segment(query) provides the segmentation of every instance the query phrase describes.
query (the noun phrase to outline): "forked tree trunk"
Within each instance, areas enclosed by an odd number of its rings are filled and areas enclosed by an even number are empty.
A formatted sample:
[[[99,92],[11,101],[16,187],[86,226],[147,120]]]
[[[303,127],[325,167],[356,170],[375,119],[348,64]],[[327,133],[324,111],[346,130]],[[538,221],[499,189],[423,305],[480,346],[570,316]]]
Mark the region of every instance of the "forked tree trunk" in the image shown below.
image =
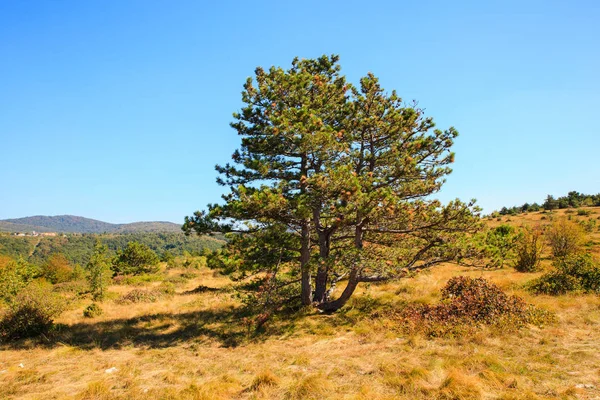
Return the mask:
[[[354,268],[350,273],[348,281],[346,286],[344,290],[340,296],[335,300],[319,304],[318,307],[321,310],[325,312],[334,312],[338,310],[345,305],[350,298],[354,292],[359,282],[358,275],[358,268]]]
[[[336,300],[330,301],[325,301],[318,305],[318,308],[325,312],[334,312],[343,307],[353,294],[360,281],[359,273],[360,269],[356,264],[352,269],[349,276],[347,284],[343,292]],[[355,235],[355,247],[358,249],[362,249],[363,245],[363,231],[362,226],[356,226]]]

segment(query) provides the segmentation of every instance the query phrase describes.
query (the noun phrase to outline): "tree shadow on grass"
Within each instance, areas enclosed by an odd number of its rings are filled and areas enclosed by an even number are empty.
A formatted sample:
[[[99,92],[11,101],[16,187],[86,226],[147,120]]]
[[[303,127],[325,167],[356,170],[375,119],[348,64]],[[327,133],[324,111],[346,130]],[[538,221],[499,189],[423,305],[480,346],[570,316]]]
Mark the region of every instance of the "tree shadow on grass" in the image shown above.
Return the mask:
[[[104,350],[131,347],[165,348],[190,343],[217,343],[224,347],[236,347],[251,341],[261,341],[285,331],[292,331],[301,315],[297,314],[287,314],[283,321],[279,320],[276,329],[262,329],[258,331],[251,325],[244,323],[244,317],[252,317],[243,307],[214,310],[202,310],[179,313],[159,313],[137,316],[137,317],[77,323],[71,325],[57,324],[49,335],[40,338],[0,343],[0,350],[14,349],[30,349],[36,347],[52,348],[61,345],[66,345],[85,350],[98,349]]]
[[[0,344],[0,349],[27,349],[35,347],[45,347],[50,348],[60,345],[66,345],[86,350],[95,349],[109,350],[130,347],[167,348],[189,343],[216,343],[225,347],[236,347],[252,341],[263,341],[271,337],[292,335],[306,328],[303,318],[318,314],[314,309],[301,310],[294,308],[282,310],[272,317],[266,325],[256,330],[256,325],[247,324],[244,319],[252,320],[257,316],[242,306],[235,308],[208,309],[177,313],[155,313],[128,318],[83,322],[70,325],[58,324],[50,334],[41,339],[21,340]],[[332,327],[354,325],[359,320],[372,314],[373,310],[382,307],[378,300],[368,297],[355,299],[340,312],[334,315],[318,315],[319,321]],[[185,294],[193,294],[220,290],[201,286]]]
[[[243,310],[204,310],[181,313],[159,313],[128,318],[68,325],[59,324],[44,340],[21,340],[0,345],[0,349],[15,349],[30,348],[36,346],[53,347],[57,345],[67,345],[86,350],[93,349],[116,349],[132,346],[139,347],[162,348],[176,346],[185,342],[204,342],[215,341],[226,347],[235,347],[249,338],[249,331],[242,322]]]

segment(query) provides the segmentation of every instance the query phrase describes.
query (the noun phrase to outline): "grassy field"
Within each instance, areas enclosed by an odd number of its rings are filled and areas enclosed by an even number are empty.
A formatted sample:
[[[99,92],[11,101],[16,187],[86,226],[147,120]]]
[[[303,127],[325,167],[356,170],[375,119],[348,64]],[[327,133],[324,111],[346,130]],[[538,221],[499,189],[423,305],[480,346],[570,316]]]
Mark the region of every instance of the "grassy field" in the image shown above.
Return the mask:
[[[181,279],[174,295],[152,303],[121,304],[111,299],[103,303],[104,315],[91,319],[84,318],[81,313],[91,300],[80,300],[60,316],[56,342],[22,342],[0,349],[0,399],[55,399],[399,399],[600,399],[600,297],[594,295],[534,296],[524,290],[524,284],[541,274],[516,273],[512,268],[488,271],[444,264],[415,277],[392,283],[364,286],[343,311],[333,316],[307,312],[293,319],[271,321],[261,336],[250,336],[236,313],[238,302],[228,289],[229,281],[204,268],[189,280]],[[434,303],[440,299],[439,290],[452,276],[485,277],[509,293],[518,295],[540,308],[556,313],[557,322],[541,327],[527,327],[518,331],[488,327],[460,337],[431,339],[418,334],[406,334],[386,318],[373,318],[374,310],[414,302]],[[564,210],[551,215],[540,213],[489,219],[488,224],[545,224]],[[590,250],[600,255],[600,235],[597,228],[589,237]],[[114,299],[140,286],[120,285],[109,288]],[[573,219],[598,219],[600,210],[591,208],[588,217],[571,214]],[[172,269],[168,274],[174,282],[185,271]],[[161,284],[153,281],[142,284],[148,288]],[[545,269],[550,267],[550,261],[544,260]]]

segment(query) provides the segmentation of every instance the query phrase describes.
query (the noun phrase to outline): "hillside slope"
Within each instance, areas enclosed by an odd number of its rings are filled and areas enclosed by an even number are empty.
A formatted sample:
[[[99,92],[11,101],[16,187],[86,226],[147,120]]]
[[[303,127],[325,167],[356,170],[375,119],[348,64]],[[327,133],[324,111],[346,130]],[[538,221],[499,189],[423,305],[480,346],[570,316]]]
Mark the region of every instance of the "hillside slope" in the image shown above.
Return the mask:
[[[115,224],[83,217],[68,215],[62,215],[58,216],[34,216],[21,218],[0,220],[0,231],[9,232],[32,232],[30,231],[45,232],[78,233],[126,233],[149,232],[181,232],[180,225],[170,222],[159,221],[153,222],[137,222],[125,224]]]

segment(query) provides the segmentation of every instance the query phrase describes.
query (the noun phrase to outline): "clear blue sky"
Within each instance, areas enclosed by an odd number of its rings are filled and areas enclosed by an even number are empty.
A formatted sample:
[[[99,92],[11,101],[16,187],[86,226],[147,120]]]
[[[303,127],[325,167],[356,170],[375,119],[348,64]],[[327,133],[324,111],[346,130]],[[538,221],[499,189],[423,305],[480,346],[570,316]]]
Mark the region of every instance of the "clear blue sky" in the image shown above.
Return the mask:
[[[546,194],[562,195],[571,190],[600,193],[600,22],[600,1],[423,1],[350,1],[254,2],[148,1],[20,1],[0,0],[0,218],[42,215],[72,214],[114,222],[165,220],[177,222],[209,202],[217,202],[223,189],[215,184],[214,164],[227,162],[240,141],[229,125],[232,113],[241,107],[240,94],[243,82],[259,66],[288,66],[294,56],[309,58],[332,53],[340,54],[343,71],[353,83],[370,70],[378,76],[386,89],[396,89],[405,100],[417,99],[442,129],[452,125],[459,130],[454,171],[439,196],[442,200],[475,198],[486,211],[513,204],[543,200]]]

